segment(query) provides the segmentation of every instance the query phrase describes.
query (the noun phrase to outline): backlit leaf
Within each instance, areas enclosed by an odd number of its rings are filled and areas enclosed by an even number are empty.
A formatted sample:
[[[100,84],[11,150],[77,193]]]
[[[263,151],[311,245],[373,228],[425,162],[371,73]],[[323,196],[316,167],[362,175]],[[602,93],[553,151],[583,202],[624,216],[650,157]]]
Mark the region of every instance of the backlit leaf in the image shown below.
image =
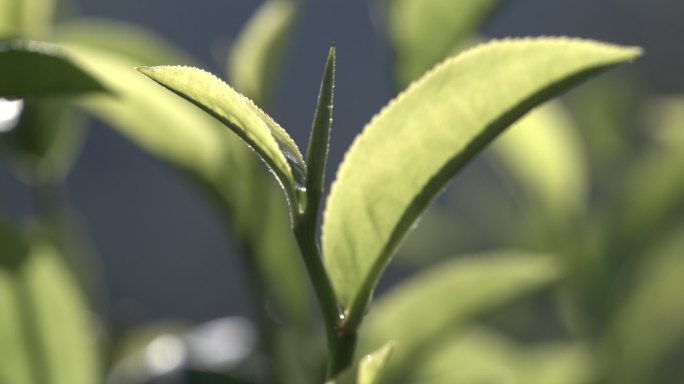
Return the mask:
[[[402,283],[382,297],[373,305],[361,330],[360,351],[371,351],[388,340],[397,341],[397,349],[393,357],[390,370],[394,373],[408,367],[423,348],[441,340],[445,332],[466,326],[477,318],[513,301],[549,285],[559,277],[559,270],[549,255],[539,255],[516,252],[503,252],[489,255],[485,254],[455,259],[438,264],[413,278]]]
[[[84,300],[78,288],[55,248],[47,243],[36,239],[30,246],[25,245],[17,232],[3,222],[0,226],[0,238],[4,249],[0,257],[0,353],[3,357],[0,361],[0,382],[18,384],[48,383],[53,384],[91,384],[100,381],[98,370],[98,354]]]
[[[327,382],[327,384],[379,384],[382,380],[382,375],[387,363],[391,356],[395,346],[392,342],[386,344],[381,348],[370,354],[363,356],[356,365],[342,372],[332,380]]]
[[[340,167],[327,202],[322,237],[325,264],[337,294],[348,315],[356,322],[367,305],[378,279],[406,233],[426,207],[460,169],[503,130],[534,107],[585,79],[617,64],[632,60],[640,54],[638,49],[613,46],[591,41],[562,38],[540,38],[497,41],[481,46],[442,63],[408,88],[373,118],[353,144]]]
[[[160,87],[132,69],[137,62],[124,56],[81,45],[70,45],[68,49],[75,58],[114,90],[116,97],[95,96],[82,100],[79,105],[103,120],[119,133],[149,153],[185,172],[213,199],[221,213],[230,219],[239,241],[254,254],[254,262],[268,281],[269,288],[278,300],[288,317],[301,323],[310,315],[310,300],[307,282],[301,266],[298,262],[299,254],[291,232],[287,226],[288,216],[282,196],[256,155],[236,137],[227,133],[221,124],[202,111]]]
[[[296,18],[298,5],[296,0],[270,0],[264,2],[257,10],[245,26],[232,47],[228,60],[229,78],[236,89],[260,105],[267,103],[275,81],[276,70],[282,63],[283,51]]]
[[[226,125],[256,151],[270,167],[286,192],[294,216],[298,209],[297,191],[304,188],[306,169],[303,159],[295,143],[283,129],[250,100],[238,93],[225,83],[213,75],[198,68],[178,66],[159,66],[157,67],[142,67],[138,70],[163,86],[196,105]]]
[[[204,113],[154,84],[131,68],[135,65],[134,61],[123,56],[93,48],[76,45],[68,45],[67,49],[76,60],[114,91],[115,97],[104,95],[94,95],[79,101],[80,105],[107,122],[120,133],[147,151],[191,174],[204,181],[211,181],[211,185],[228,185],[218,180],[240,176],[233,174],[233,153],[230,149],[230,141],[225,138],[225,131],[220,130],[217,124]],[[230,195],[230,190],[226,188],[221,191],[221,195]]]

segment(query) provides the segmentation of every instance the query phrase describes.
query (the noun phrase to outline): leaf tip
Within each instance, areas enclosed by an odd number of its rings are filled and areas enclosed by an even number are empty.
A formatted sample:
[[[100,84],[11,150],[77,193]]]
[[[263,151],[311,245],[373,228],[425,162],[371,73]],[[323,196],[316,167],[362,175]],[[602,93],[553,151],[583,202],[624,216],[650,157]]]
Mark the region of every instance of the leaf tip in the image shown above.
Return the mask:
[[[147,76],[153,72],[154,72],[155,68],[154,66],[137,66],[133,68],[143,74]]]
[[[335,42],[333,42],[330,48],[329,53],[329,60],[331,60],[334,62],[336,58],[336,47]]]

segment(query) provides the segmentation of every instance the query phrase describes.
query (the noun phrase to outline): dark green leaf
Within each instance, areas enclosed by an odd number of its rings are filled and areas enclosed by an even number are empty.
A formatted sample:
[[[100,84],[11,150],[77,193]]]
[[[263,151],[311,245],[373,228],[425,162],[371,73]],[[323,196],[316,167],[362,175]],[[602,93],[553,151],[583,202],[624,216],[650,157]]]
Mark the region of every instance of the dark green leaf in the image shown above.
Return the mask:
[[[65,177],[73,164],[83,142],[85,134],[85,126],[82,117],[72,108],[62,102],[53,100],[27,100],[24,104],[23,112],[17,125],[10,131],[0,135],[0,146],[11,153],[20,173],[24,179],[32,182],[61,180]]]
[[[11,98],[17,98],[76,95],[91,92],[103,92],[107,89],[89,73],[73,62],[63,50],[51,44],[15,40],[8,42],[0,43],[0,74],[4,80],[0,83],[0,97]]]
[[[312,204],[310,211],[316,216],[314,222],[318,219],[318,207],[324,186],[325,173],[329,146],[329,138],[332,120],[335,66],[335,48],[333,44],[331,49],[325,66],[324,73],[319,94],[318,101],[308,145],[307,156],[306,163],[307,161],[308,172],[306,176],[307,204]]]

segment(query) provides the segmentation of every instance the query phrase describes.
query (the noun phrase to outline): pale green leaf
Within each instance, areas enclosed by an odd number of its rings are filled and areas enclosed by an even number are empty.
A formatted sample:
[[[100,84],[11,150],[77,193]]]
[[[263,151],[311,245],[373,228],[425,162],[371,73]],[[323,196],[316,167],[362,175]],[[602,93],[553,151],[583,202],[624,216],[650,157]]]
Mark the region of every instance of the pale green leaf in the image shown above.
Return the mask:
[[[322,240],[326,267],[338,296],[348,315],[358,321],[382,272],[404,236],[416,219],[450,179],[472,158],[503,130],[534,107],[592,75],[620,63],[632,60],[640,54],[639,49],[613,46],[591,41],[562,38],[540,38],[497,41],[479,47],[444,62],[412,85],[373,118],[353,144],[340,167],[328,200],[324,221]]]
[[[60,48],[54,45],[45,43],[15,40],[7,42],[0,43],[0,72],[3,80],[0,84],[0,97],[11,98],[18,98],[52,96],[65,96],[91,92],[103,92],[108,90],[88,72],[79,66]]]
[[[307,278],[299,259],[299,251],[287,222],[287,214],[281,203],[281,193],[273,188],[259,164],[254,164],[255,156],[245,156],[245,161],[240,167],[253,168],[253,172],[242,172],[239,191],[235,205],[234,220],[243,240],[251,250],[252,256],[260,274],[265,277],[270,293],[276,297],[282,311],[288,316],[290,324],[295,324],[304,330],[310,326],[312,305]],[[230,53],[228,61],[228,76],[237,91],[251,98],[258,104],[266,103],[267,96],[274,88],[275,69],[281,64],[286,37],[296,15],[296,5],[290,0],[274,0],[263,3],[242,30]]]
[[[196,105],[223,123],[239,136],[259,154],[274,172],[285,191],[293,212],[293,218],[299,208],[297,194],[303,188],[306,169],[303,159],[295,143],[284,130],[249,99],[238,93],[225,83],[213,75],[198,68],[178,66],[160,66],[158,67],[142,67],[138,70],[163,86]]]
[[[655,98],[648,101],[645,112],[646,120],[649,124],[650,132],[659,144],[667,147],[672,146],[681,146],[684,142],[684,129],[681,128],[684,126],[684,97],[671,96],[667,97]]]
[[[475,328],[443,338],[441,345],[421,357],[415,367],[403,381],[410,383],[431,384],[449,383],[454,384],[491,383],[559,384],[586,384],[595,381],[596,369],[591,351],[588,345],[577,342],[561,342],[526,345],[519,344],[490,330]]]
[[[634,291],[628,294],[627,299],[617,314],[607,339],[610,344],[607,350],[616,368],[612,382],[630,384],[653,382],[657,370],[663,362],[668,361],[667,354],[674,352],[684,338],[684,308],[681,304],[684,290],[684,227],[679,227],[655,249],[645,253],[645,257],[638,272]]]
[[[467,39],[472,38],[484,22],[503,0],[381,0],[386,12],[386,26],[394,55],[396,70],[396,76],[399,84],[405,86],[452,53],[454,48],[465,43]]]
[[[629,76],[629,70],[618,73],[612,73],[588,84],[567,97],[568,105],[572,110],[573,119],[581,130],[586,151],[594,178],[594,188],[600,189],[604,187],[601,183],[611,185],[617,167],[622,167],[625,161],[634,155],[634,144],[643,140],[640,134],[635,136],[636,126],[640,120],[638,114],[641,108],[642,98],[636,84]]]
[[[70,46],[69,51],[83,65],[115,91],[116,97],[97,96],[81,100],[80,105],[106,122],[116,131],[146,151],[187,173],[208,193],[222,213],[229,218],[239,240],[255,259],[254,263],[268,281],[269,289],[274,295],[289,318],[303,324],[311,312],[307,282],[300,263],[298,250],[288,226],[288,213],[282,201],[282,193],[275,187],[258,158],[236,137],[227,133],[221,124],[202,111],[160,87],[132,69],[136,61],[123,56],[85,46]]]
[[[102,19],[79,18],[74,21],[70,21],[60,24],[56,27],[54,39],[60,42],[83,45],[126,56],[138,65],[152,66],[169,63],[189,65],[194,64],[194,60],[184,53],[177,49],[160,36],[154,34],[149,30],[125,22]]]
[[[50,31],[56,5],[54,0],[0,0],[0,39],[5,38],[23,37],[36,38],[44,38]]]
[[[285,46],[296,18],[298,5],[295,0],[269,0],[262,4],[248,22],[234,43],[228,59],[229,79],[236,89],[260,105],[267,103],[276,79],[276,70],[282,61]]]
[[[672,223],[679,219],[675,212],[680,212],[684,204],[684,142],[671,141],[667,146],[657,146],[646,151],[636,163],[631,167],[616,189],[619,193],[608,205],[609,211],[605,213],[607,229],[611,235],[618,252],[634,252],[635,246],[642,247],[668,227]]]
[[[0,382],[18,384],[48,383],[53,384],[91,384],[100,381],[98,369],[98,355],[90,321],[83,298],[60,256],[50,244],[37,240],[28,247],[23,245],[19,235],[3,222],[0,226],[0,236],[3,246],[3,252],[0,256],[0,356]]]
[[[96,95],[81,100],[79,104],[108,123],[121,134],[149,152],[212,185],[227,185],[226,179],[241,177],[233,173],[233,165],[238,159],[234,158],[230,140],[226,139],[226,134],[203,112],[166,91],[133,70],[134,61],[126,57],[90,47],[74,45],[66,45],[70,55],[109,87],[116,96]],[[231,195],[230,189],[224,188],[220,193],[225,196]]]
[[[327,382],[327,384],[379,384],[382,380],[386,365],[391,356],[395,346],[394,342],[389,342],[373,353],[363,356],[356,365],[342,372],[332,380]]]
[[[445,332],[465,326],[479,317],[513,301],[547,286],[559,277],[559,269],[549,255],[540,255],[518,252],[502,252],[489,255],[485,254],[451,260],[437,265],[396,287],[383,296],[373,305],[361,330],[360,351],[372,350],[387,340],[397,341],[397,349],[391,363],[393,373],[407,367],[425,347],[440,340]]]
[[[579,131],[561,105],[556,103],[550,103],[527,115],[505,132],[492,145],[492,153],[499,161],[499,165],[513,176],[528,196],[531,208],[540,208],[545,215],[546,224],[558,224],[562,221],[567,223],[568,219],[575,216],[584,210],[588,189],[588,171]]]

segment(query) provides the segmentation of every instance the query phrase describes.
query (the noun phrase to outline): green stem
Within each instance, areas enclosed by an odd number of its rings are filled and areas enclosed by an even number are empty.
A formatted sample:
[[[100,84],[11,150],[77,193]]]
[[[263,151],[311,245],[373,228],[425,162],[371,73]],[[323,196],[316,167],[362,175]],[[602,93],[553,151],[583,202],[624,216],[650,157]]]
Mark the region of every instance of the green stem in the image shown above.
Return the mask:
[[[328,356],[327,379],[331,378],[339,372],[350,365],[353,359],[356,342],[356,332],[347,332],[343,326],[344,318],[331,283],[323,265],[320,249],[317,239],[317,230],[320,202],[323,191],[329,139],[332,117],[335,64],[335,49],[334,44],[330,50],[325,66],[316,109],[307,151],[307,172],[306,177],[305,204],[300,204],[304,209],[297,217],[294,230],[296,239],[302,254],[306,268],[311,280],[322,312],[328,345]]]
[[[339,333],[342,320],[342,314],[338,305],[336,296],[324,267],[316,239],[316,216],[307,215],[308,209],[300,218],[299,222],[295,226],[295,237],[301,251],[305,266],[311,280],[322,314],[328,348],[328,365],[327,378],[330,378],[350,364],[353,354],[353,349],[350,357],[347,351],[349,342],[343,342],[347,338]]]

